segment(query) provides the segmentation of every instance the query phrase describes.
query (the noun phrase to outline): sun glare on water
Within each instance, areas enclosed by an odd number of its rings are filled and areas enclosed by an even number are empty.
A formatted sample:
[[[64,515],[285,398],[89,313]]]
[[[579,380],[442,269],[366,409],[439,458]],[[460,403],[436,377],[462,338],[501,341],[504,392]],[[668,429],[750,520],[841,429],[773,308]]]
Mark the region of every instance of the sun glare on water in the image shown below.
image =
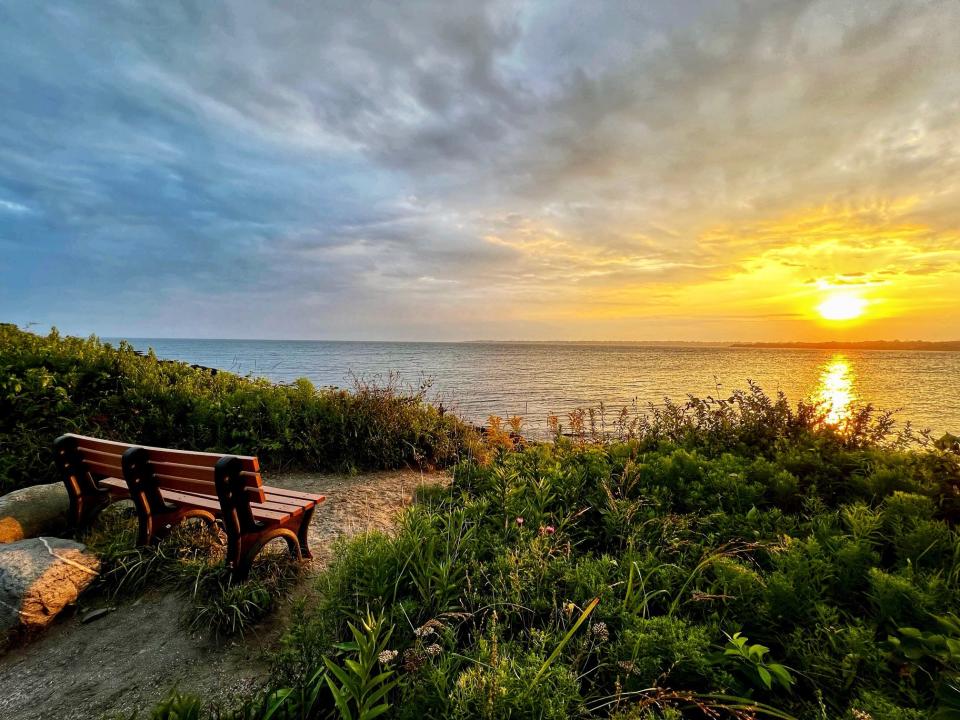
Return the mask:
[[[856,398],[854,388],[855,378],[851,364],[845,357],[838,355],[822,367],[816,399],[823,404],[827,412],[825,420],[828,424],[837,425],[851,416],[852,405]]]
[[[867,302],[864,298],[851,293],[833,293],[827,297],[817,306],[817,310],[821,317],[827,320],[836,321],[850,320],[860,317],[864,312]]]

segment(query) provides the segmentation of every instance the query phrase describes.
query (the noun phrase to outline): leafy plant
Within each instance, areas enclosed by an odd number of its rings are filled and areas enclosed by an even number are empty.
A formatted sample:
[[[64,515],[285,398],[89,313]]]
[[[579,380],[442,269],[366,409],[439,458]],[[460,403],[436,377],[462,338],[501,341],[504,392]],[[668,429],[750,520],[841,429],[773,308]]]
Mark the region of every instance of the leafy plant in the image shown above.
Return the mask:
[[[747,637],[743,636],[741,632],[737,632],[728,637],[728,641],[723,650],[721,658],[732,660],[737,668],[742,670],[756,683],[768,690],[773,690],[774,684],[788,691],[794,683],[794,678],[784,665],[770,661],[767,657],[769,653],[769,648],[763,645],[750,643]]]
[[[328,671],[325,679],[343,720],[371,720],[387,712],[391,706],[387,696],[397,683],[392,669],[380,670],[381,655],[386,649],[393,631],[393,627],[387,628],[382,617],[376,617],[369,612],[361,619],[359,628],[348,622],[348,627],[353,637],[351,642],[337,644],[337,648],[354,656],[345,658],[342,665],[325,656],[324,663]]]
[[[942,615],[934,615],[933,619],[939,627],[939,632],[924,631],[911,627],[898,628],[898,635],[887,637],[893,657],[915,662],[932,660],[947,668],[960,671],[960,619],[953,612]]]

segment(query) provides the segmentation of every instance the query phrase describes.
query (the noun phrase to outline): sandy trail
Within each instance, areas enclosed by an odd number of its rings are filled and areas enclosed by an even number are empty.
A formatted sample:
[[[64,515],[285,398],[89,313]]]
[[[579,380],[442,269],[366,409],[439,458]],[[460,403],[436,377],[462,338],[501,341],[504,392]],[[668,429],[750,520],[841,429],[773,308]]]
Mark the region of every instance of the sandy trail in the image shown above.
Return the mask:
[[[188,632],[180,623],[186,600],[173,593],[152,593],[120,606],[101,619],[83,625],[76,616],[59,621],[41,637],[0,657],[0,718],[7,720],[76,720],[109,716],[129,718],[135,710],[149,708],[175,687],[185,692],[194,692],[209,700],[225,699],[246,693],[264,679],[269,670],[266,658],[282,632],[282,622],[268,619],[245,637],[219,644],[207,634]],[[369,529],[391,530],[400,509],[411,503],[413,492],[419,484],[445,482],[445,475],[398,471],[347,476],[299,473],[270,476],[264,480],[271,485],[323,493],[329,498],[317,511],[311,526],[310,543],[315,556],[301,588],[308,588],[313,576],[328,561],[331,541],[339,535],[351,536]]]

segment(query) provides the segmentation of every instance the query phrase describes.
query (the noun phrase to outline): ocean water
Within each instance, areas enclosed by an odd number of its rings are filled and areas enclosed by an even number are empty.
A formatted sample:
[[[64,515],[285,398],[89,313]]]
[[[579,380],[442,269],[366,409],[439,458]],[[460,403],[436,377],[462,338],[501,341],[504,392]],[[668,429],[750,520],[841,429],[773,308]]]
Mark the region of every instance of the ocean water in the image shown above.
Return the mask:
[[[828,403],[837,419],[858,403],[871,403],[881,409],[897,410],[897,420],[940,433],[948,430],[960,435],[960,352],[908,351],[842,351],[803,349],[760,349],[719,346],[675,346],[608,343],[449,343],[128,339],[139,351],[153,348],[158,356],[286,383],[305,376],[318,386],[352,387],[355,378],[384,382],[393,375],[403,386],[415,389],[429,381],[428,397],[473,422],[484,422],[488,415],[523,416],[529,431],[543,431],[548,415],[564,416],[578,407],[596,406],[601,402],[615,411],[624,405],[642,410],[667,398],[682,400],[689,394],[721,397],[753,380],[769,393],[783,390],[791,400],[820,399]]]

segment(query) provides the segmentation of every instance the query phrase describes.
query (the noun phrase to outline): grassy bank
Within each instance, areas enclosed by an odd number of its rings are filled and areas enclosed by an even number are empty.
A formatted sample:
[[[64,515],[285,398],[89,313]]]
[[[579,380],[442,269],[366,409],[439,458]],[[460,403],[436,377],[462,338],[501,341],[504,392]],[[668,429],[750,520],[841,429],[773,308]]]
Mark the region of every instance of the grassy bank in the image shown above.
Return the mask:
[[[592,717],[643,718],[780,717],[861,720],[957,718],[960,705],[960,539],[956,529],[960,467],[956,454],[933,447],[908,449],[891,434],[889,419],[862,412],[841,430],[825,426],[817,407],[792,408],[755,390],[721,403],[691,401],[626,427],[626,441],[592,443],[588,424],[574,417],[577,436],[515,452],[503,451],[490,463],[467,462],[455,467],[452,489],[428,493],[406,516],[396,536],[370,534],[342,544],[332,567],[318,579],[319,602],[305,608],[288,633],[274,676],[281,687],[245,709],[245,717],[538,718]],[[199,700],[181,697],[157,714],[167,718],[177,703],[203,714]]]
[[[393,535],[371,533],[341,543],[308,602],[295,612],[275,662],[272,686],[241,708],[208,708],[200,698],[178,696],[151,712],[156,719],[216,717],[273,720],[300,718],[534,718],[613,717],[621,720],[735,717],[901,720],[960,718],[960,461],[954,440],[920,445],[895,433],[892,419],[863,407],[837,428],[824,422],[824,409],[766,396],[756,387],[724,399],[667,404],[642,417],[579,412],[552,421],[556,442],[523,447],[514,437],[521,423],[492,420],[482,444],[458,421],[441,415],[421,398],[368,387],[352,393],[311,388],[307,383],[282,386],[165,363],[92,340],[36,336],[8,327],[0,328],[0,481],[7,487],[51,479],[50,441],[66,429],[175,447],[256,453],[273,467],[384,467],[417,463],[450,464],[451,487],[425,490]],[[91,539],[124,585],[204,575],[210,583],[195,603],[205,613],[189,620],[230,628],[244,622],[232,593],[196,540],[146,553],[132,549],[130,520]],[[261,593],[252,618],[288,585],[279,570]]]
[[[425,401],[422,393],[400,393],[397,388],[359,385],[352,391],[314,388],[306,379],[285,386],[222,372],[215,373],[138,354],[127,343],[115,348],[94,338],[82,339],[58,335],[39,336],[8,325],[0,325],[0,493],[31,484],[58,480],[52,462],[52,440],[66,431],[167,447],[258,455],[267,469],[296,467],[311,470],[395,468],[406,465],[451,463],[474,438],[470,430],[451,415],[442,415]]]

